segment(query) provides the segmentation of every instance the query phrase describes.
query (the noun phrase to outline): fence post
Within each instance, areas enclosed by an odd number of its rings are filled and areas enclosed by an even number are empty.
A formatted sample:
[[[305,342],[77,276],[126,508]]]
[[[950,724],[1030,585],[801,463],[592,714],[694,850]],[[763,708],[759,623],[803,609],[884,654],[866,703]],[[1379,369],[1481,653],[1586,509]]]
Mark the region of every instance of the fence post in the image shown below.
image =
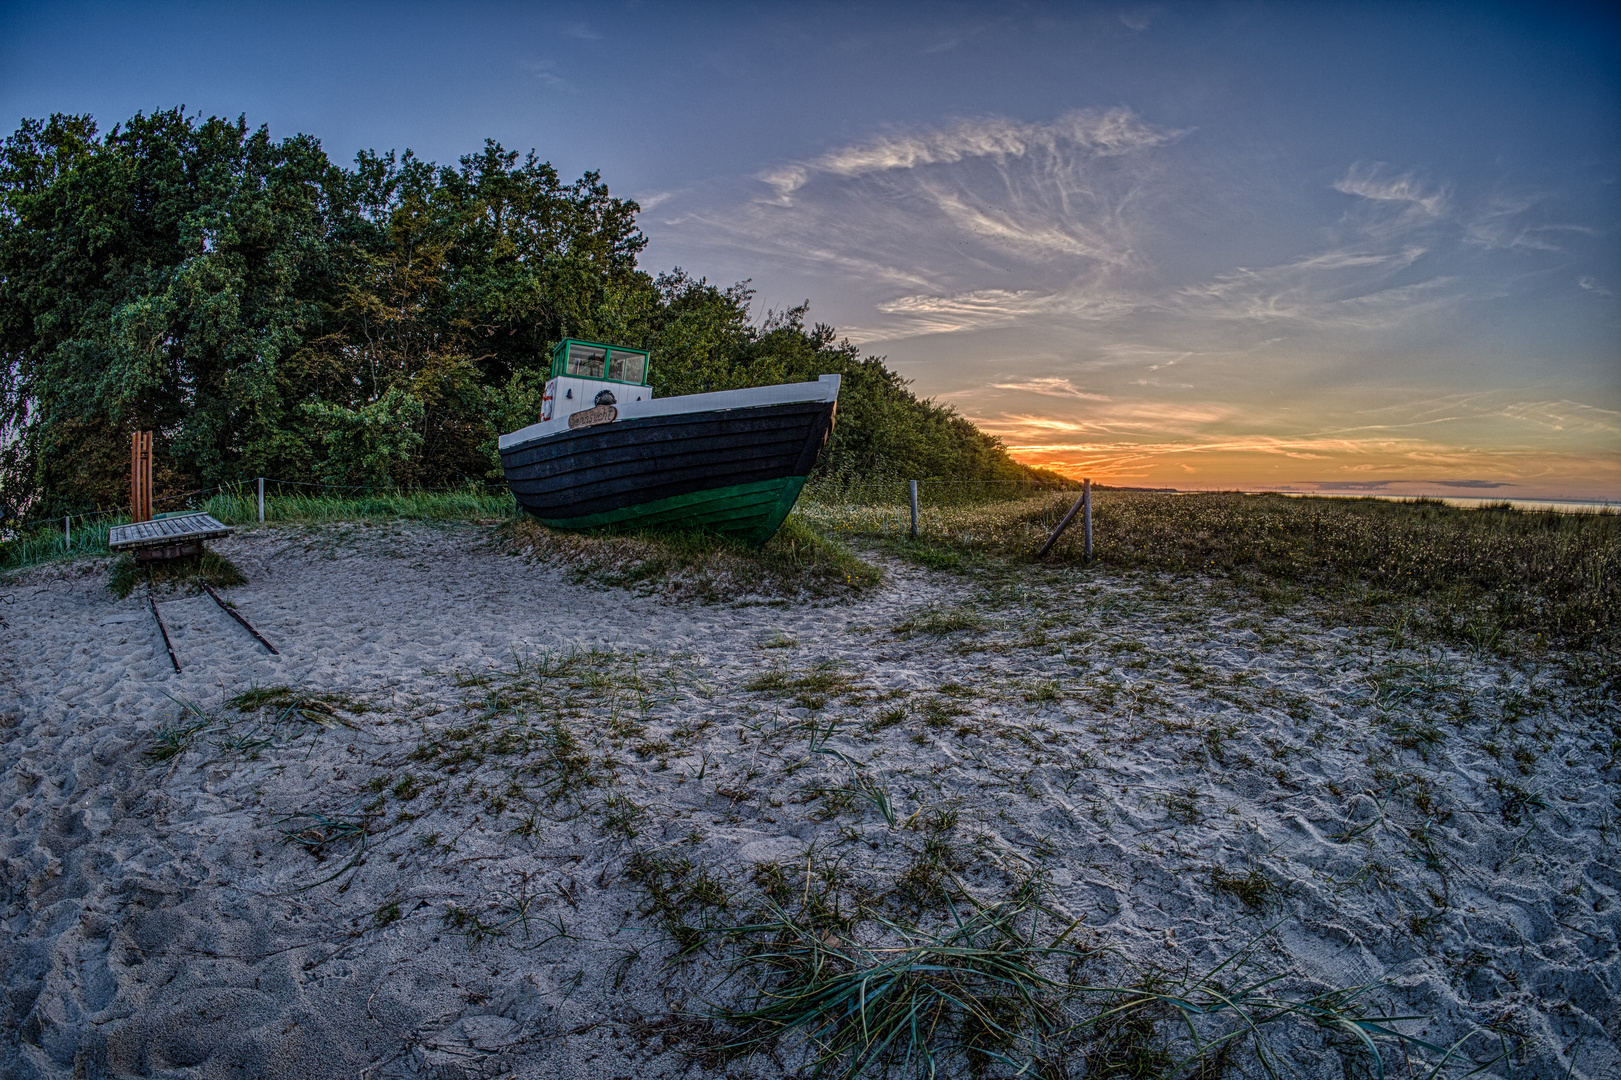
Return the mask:
[[[64,516],[64,547],[67,548],[71,546],[71,516]]]
[[[264,486],[265,478],[261,476],[257,479],[258,497],[258,519],[259,523],[263,523],[265,519],[264,496]]]
[[[1085,562],[1088,566],[1093,558],[1093,539],[1091,485],[1090,478],[1083,479],[1083,496],[1084,558]]]
[[[909,484],[911,523],[909,537],[913,540],[917,539],[919,521],[918,480],[910,480]]]

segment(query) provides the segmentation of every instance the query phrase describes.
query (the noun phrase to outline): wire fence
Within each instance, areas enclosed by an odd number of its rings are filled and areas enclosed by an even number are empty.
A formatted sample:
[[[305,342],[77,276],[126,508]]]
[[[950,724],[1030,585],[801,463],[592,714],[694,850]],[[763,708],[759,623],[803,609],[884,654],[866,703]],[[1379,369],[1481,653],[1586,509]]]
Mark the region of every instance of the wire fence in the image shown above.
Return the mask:
[[[355,516],[454,517],[512,516],[518,508],[506,494],[506,484],[469,482],[449,488],[388,489],[370,485],[341,485],[256,477],[249,480],[155,497],[152,501],[155,513],[206,512],[228,525],[242,525],[260,521],[304,521],[337,520]],[[0,518],[0,567],[20,565],[62,555],[106,554],[110,529],[132,521],[128,504],[62,515],[18,520]],[[259,498],[262,479],[264,499]]]
[[[940,477],[912,480],[885,477],[808,484],[798,510],[810,523],[834,533],[844,532],[923,541],[944,541],[966,550],[1028,544],[1031,550],[1052,542],[1079,517],[1087,560],[1091,557],[1091,514],[1081,503],[1084,481],[1062,484],[1012,480],[972,480]]]
[[[396,516],[415,519],[514,518],[522,513],[503,482],[470,482],[448,487],[401,489],[258,477],[153,498],[153,510],[162,513],[205,511],[226,525],[247,525],[262,522],[320,522]],[[1015,480],[843,478],[812,481],[800,499],[800,511],[807,519],[838,529],[916,536],[960,530],[956,519],[978,507],[1030,500],[1070,503],[1078,496],[1080,488]],[[131,520],[128,505],[25,520],[0,520],[0,569],[66,556],[106,554],[110,530]]]
[[[400,489],[380,487],[373,485],[339,485],[265,477],[257,477],[244,481],[229,482],[213,487],[153,497],[154,508],[178,503],[188,510],[196,508],[198,497],[225,493],[238,494],[247,489],[256,492],[260,479],[267,486],[306,488],[387,497],[453,493],[472,490],[507,489],[505,481],[480,483],[470,481],[450,487]],[[129,517],[130,506],[126,504],[113,507],[23,519],[12,519],[0,516],[0,530],[15,533],[47,526],[61,526],[69,530],[77,523],[93,522],[106,516]]]

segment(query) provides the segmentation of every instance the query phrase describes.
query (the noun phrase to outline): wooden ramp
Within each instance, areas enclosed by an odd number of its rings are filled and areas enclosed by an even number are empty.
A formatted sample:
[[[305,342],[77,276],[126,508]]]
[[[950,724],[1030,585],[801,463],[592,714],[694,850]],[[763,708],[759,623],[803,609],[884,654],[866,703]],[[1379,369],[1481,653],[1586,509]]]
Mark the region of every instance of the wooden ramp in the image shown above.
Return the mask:
[[[113,527],[109,534],[109,548],[114,551],[133,550],[138,561],[172,558],[201,553],[203,541],[231,535],[232,529],[203,511]]]

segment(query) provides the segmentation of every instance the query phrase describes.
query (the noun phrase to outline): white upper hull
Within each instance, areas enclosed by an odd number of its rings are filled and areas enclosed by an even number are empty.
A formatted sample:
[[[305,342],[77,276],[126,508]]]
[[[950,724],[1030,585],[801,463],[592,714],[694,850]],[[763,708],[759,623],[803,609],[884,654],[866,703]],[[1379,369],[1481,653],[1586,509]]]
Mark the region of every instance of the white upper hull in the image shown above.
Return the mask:
[[[837,401],[842,376],[836,375],[821,375],[815,382],[792,383],[656,399],[649,396],[639,400],[624,400],[630,387],[606,382],[592,384],[615,391],[617,420],[754,407],[810,401]],[[579,408],[557,410],[552,418],[500,436],[497,447],[503,450],[540,437],[569,429],[569,414],[591,406],[591,399],[582,394]]]

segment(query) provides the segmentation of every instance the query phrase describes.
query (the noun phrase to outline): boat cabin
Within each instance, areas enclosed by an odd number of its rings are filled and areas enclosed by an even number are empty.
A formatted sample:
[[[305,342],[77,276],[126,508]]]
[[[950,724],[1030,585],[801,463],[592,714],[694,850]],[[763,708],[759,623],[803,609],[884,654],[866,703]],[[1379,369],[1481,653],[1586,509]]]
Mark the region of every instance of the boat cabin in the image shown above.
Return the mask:
[[[541,423],[565,428],[573,414],[600,407],[650,399],[653,395],[649,383],[649,353],[645,350],[570,338],[562,340],[553,350],[550,376],[543,393]]]

